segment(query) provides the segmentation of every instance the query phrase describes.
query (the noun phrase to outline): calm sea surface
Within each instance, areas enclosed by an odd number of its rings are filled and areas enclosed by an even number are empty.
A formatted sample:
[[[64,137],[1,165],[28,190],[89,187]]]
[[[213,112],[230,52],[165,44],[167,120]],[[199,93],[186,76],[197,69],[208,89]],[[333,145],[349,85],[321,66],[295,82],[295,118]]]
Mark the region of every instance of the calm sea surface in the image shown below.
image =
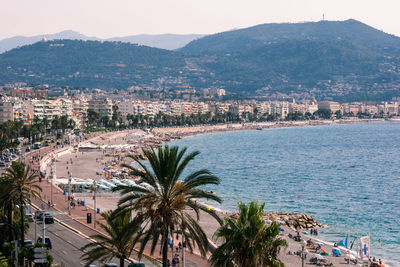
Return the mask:
[[[188,147],[189,151],[198,150],[202,153],[189,166],[189,171],[201,168],[207,168],[221,178],[221,185],[209,189],[214,191],[225,200],[222,205],[211,204],[223,210],[235,211],[237,201],[247,202],[254,200],[265,202],[267,211],[283,211],[308,213],[330,227],[319,232],[322,239],[334,242],[340,241],[348,230],[353,236],[371,234],[371,254],[384,259],[393,266],[400,266],[400,123],[381,123],[377,124],[363,124],[305,127],[273,129],[258,131],[232,132],[201,135],[174,141],[169,143]]]

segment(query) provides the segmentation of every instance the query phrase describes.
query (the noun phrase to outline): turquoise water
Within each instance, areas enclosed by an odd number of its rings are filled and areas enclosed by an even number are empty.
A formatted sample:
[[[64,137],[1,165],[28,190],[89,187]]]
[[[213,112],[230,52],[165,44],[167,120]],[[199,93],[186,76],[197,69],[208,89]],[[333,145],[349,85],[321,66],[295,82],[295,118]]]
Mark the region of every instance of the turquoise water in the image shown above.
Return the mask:
[[[196,136],[174,141],[170,143],[189,147],[189,151],[198,150],[202,153],[189,166],[189,170],[207,168],[221,178],[221,185],[210,188],[223,198],[224,202],[221,206],[213,205],[224,210],[234,211],[238,200],[245,202],[256,200],[266,202],[266,211],[283,211],[308,213],[330,227],[320,231],[321,237],[327,241],[336,242],[343,238],[346,232],[350,231],[353,235],[362,235],[371,234],[371,253],[393,266],[400,266],[400,188],[400,123],[380,123],[287,128],[252,131],[220,133]]]

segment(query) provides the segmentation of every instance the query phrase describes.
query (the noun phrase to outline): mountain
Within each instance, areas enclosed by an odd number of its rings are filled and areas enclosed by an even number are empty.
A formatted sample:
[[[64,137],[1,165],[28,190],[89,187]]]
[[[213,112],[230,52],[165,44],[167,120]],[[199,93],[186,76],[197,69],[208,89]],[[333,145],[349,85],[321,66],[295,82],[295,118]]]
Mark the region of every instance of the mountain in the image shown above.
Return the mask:
[[[0,82],[9,82],[15,80],[25,81],[31,83],[48,83],[52,84],[104,88],[125,88],[131,85],[149,85],[156,84],[158,79],[165,77],[175,77],[179,75],[178,70],[183,68],[185,63],[182,55],[173,51],[119,42],[110,42],[71,40],[56,40],[52,41],[43,41],[11,50],[0,55]]]
[[[44,39],[50,40],[59,39],[66,39],[89,40],[99,40],[98,38],[94,37],[89,37],[74,31],[68,30],[53,34],[48,34],[33,36],[31,37],[17,36],[0,40],[0,53],[10,50],[17,47],[31,44],[35,43]]]
[[[393,49],[399,50],[400,38],[380,31],[356,20],[351,19],[344,21],[327,21],[296,23],[275,23],[259,25],[243,29],[229,31],[206,36],[200,39],[192,41],[184,47],[180,49],[183,52],[198,54],[200,53],[241,51],[264,45],[275,44],[282,42],[293,40],[335,41],[340,40],[346,40],[360,46],[378,50]]]
[[[201,34],[189,34],[185,35],[171,34],[147,35],[135,35],[123,37],[116,37],[105,39],[94,37],[90,37],[79,33],[79,32],[68,30],[53,34],[48,34],[33,36],[31,37],[17,36],[0,40],[0,53],[7,51],[20,46],[27,45],[35,43],[44,39],[49,40],[65,39],[78,40],[87,40],[110,41],[117,41],[126,42],[134,44],[144,45],[152,47],[174,50],[180,48],[184,46],[191,41],[204,36],[206,36]]]
[[[291,24],[267,24],[205,36],[191,42],[184,47],[174,51],[121,42],[69,40],[42,41],[34,44],[17,48],[0,55],[0,84],[15,81],[104,88],[125,88],[132,85],[150,86],[158,88],[174,88],[179,84],[189,84],[197,89],[215,87],[224,88],[230,92],[270,99],[308,99],[346,101],[368,101],[389,100],[400,95],[400,38],[377,30],[355,20],[327,21]]]
[[[183,47],[193,40],[206,36],[201,34],[191,34],[183,35],[173,34],[169,34],[151,35],[143,34],[141,35],[137,35],[122,37],[115,37],[107,39],[107,41],[115,41],[128,42],[130,43],[144,45],[152,47],[160,48],[164,49],[173,50]]]

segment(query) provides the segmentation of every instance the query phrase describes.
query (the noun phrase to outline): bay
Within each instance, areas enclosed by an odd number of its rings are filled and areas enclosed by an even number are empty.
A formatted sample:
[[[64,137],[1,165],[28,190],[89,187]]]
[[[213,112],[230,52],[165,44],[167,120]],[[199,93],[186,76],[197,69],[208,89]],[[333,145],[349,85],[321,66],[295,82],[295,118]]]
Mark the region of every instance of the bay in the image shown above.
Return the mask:
[[[248,202],[255,199],[266,203],[266,211],[304,212],[311,215],[329,227],[320,231],[320,236],[327,241],[336,242],[342,239],[349,230],[353,236],[371,235],[371,254],[382,258],[392,266],[400,266],[399,257],[400,244],[400,123],[372,123],[368,124],[336,125],[307,127],[279,128],[260,131],[229,132],[194,136],[170,142],[170,145],[186,146],[191,151],[197,150],[202,153],[188,166],[188,171],[203,168],[209,169],[221,179],[221,185],[207,188],[215,192],[225,200],[222,205],[209,204],[222,210],[235,211],[238,201]]]

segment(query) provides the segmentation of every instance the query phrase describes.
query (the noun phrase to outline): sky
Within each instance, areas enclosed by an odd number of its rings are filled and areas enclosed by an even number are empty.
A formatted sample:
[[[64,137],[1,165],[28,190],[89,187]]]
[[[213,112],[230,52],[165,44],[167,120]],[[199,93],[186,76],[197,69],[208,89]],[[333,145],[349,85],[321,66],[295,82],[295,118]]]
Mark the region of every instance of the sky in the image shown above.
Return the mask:
[[[164,33],[187,34],[191,33],[208,34],[252,26],[263,23],[317,21],[321,20],[325,14],[325,20],[344,20],[353,18],[385,32],[400,36],[400,0],[235,0],[0,0],[0,39],[19,35],[26,36],[55,33],[65,30],[73,30],[89,36],[104,38],[142,34],[160,34]]]

